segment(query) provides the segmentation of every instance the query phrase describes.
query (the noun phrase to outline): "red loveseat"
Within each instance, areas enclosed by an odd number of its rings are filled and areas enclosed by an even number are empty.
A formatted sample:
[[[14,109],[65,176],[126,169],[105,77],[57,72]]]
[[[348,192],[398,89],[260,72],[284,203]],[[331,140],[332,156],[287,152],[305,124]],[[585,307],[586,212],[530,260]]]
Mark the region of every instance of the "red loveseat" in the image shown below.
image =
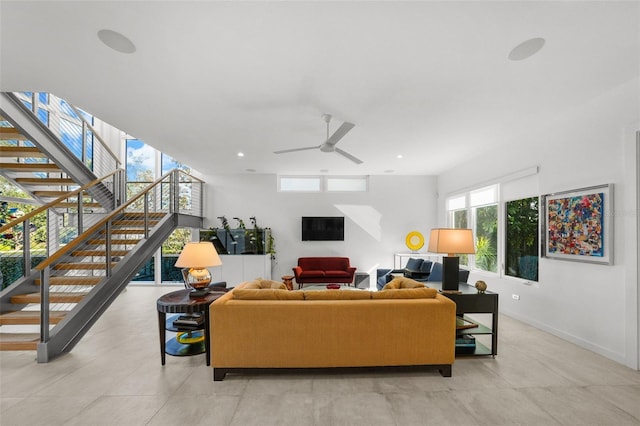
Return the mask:
[[[303,257],[298,259],[298,266],[292,268],[294,273],[295,279],[300,289],[306,283],[336,283],[349,285],[353,282],[356,269],[350,265],[349,258],[343,257]]]

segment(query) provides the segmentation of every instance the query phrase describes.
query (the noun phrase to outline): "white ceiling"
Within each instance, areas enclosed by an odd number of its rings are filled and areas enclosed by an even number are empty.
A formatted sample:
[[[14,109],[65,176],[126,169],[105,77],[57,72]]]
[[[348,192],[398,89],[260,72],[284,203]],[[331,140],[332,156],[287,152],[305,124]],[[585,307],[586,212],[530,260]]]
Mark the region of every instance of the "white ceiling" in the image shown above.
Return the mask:
[[[503,146],[517,150],[519,135],[640,75],[640,2],[616,2],[488,2],[484,1],[344,2],[265,1],[261,2],[175,1],[102,2],[4,1],[0,2],[0,90],[50,91],[204,173],[245,173],[248,168],[260,173],[314,174],[326,169],[331,174],[438,174],[485,150]],[[359,166],[333,153],[310,151],[276,155],[272,151],[321,144],[327,135],[322,113],[333,114],[332,132],[345,120],[357,124],[337,146],[363,160]],[[133,54],[118,53],[101,43],[96,34],[100,29],[110,29],[126,35],[137,47]],[[541,52],[521,62],[506,59],[514,46],[536,36],[547,40]]]

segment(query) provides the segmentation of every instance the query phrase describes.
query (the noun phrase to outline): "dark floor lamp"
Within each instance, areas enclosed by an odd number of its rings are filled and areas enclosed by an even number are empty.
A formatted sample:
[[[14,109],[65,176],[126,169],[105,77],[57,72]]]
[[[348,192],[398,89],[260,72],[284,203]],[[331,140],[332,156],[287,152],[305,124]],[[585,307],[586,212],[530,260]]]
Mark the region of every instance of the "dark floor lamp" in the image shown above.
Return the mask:
[[[455,291],[459,290],[459,258],[456,254],[474,254],[475,250],[472,229],[437,228],[431,230],[428,248],[428,252],[448,254],[443,258],[442,290]]]

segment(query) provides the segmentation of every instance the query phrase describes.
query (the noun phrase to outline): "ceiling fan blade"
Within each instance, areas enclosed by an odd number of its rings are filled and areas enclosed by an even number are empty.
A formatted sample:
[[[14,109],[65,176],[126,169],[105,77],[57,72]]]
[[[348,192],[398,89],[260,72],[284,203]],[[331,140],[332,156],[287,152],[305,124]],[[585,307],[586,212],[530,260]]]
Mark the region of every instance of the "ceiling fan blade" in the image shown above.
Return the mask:
[[[288,149],[284,150],[274,151],[274,154],[279,154],[293,152],[306,150],[317,149],[320,147],[317,145],[314,146],[301,148]]]
[[[349,132],[356,124],[345,122],[326,140],[325,144],[328,145],[333,146]]]
[[[338,148],[333,149],[339,154],[347,158],[357,164],[361,164],[364,162],[363,161],[348,153]]]

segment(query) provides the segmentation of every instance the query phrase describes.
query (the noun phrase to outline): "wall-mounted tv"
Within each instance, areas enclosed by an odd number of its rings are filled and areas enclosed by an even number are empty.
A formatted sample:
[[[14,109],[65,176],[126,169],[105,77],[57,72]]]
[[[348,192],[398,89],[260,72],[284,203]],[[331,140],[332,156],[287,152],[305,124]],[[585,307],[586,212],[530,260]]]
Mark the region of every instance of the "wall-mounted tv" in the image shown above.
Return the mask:
[[[302,241],[344,241],[344,217],[302,217]]]

